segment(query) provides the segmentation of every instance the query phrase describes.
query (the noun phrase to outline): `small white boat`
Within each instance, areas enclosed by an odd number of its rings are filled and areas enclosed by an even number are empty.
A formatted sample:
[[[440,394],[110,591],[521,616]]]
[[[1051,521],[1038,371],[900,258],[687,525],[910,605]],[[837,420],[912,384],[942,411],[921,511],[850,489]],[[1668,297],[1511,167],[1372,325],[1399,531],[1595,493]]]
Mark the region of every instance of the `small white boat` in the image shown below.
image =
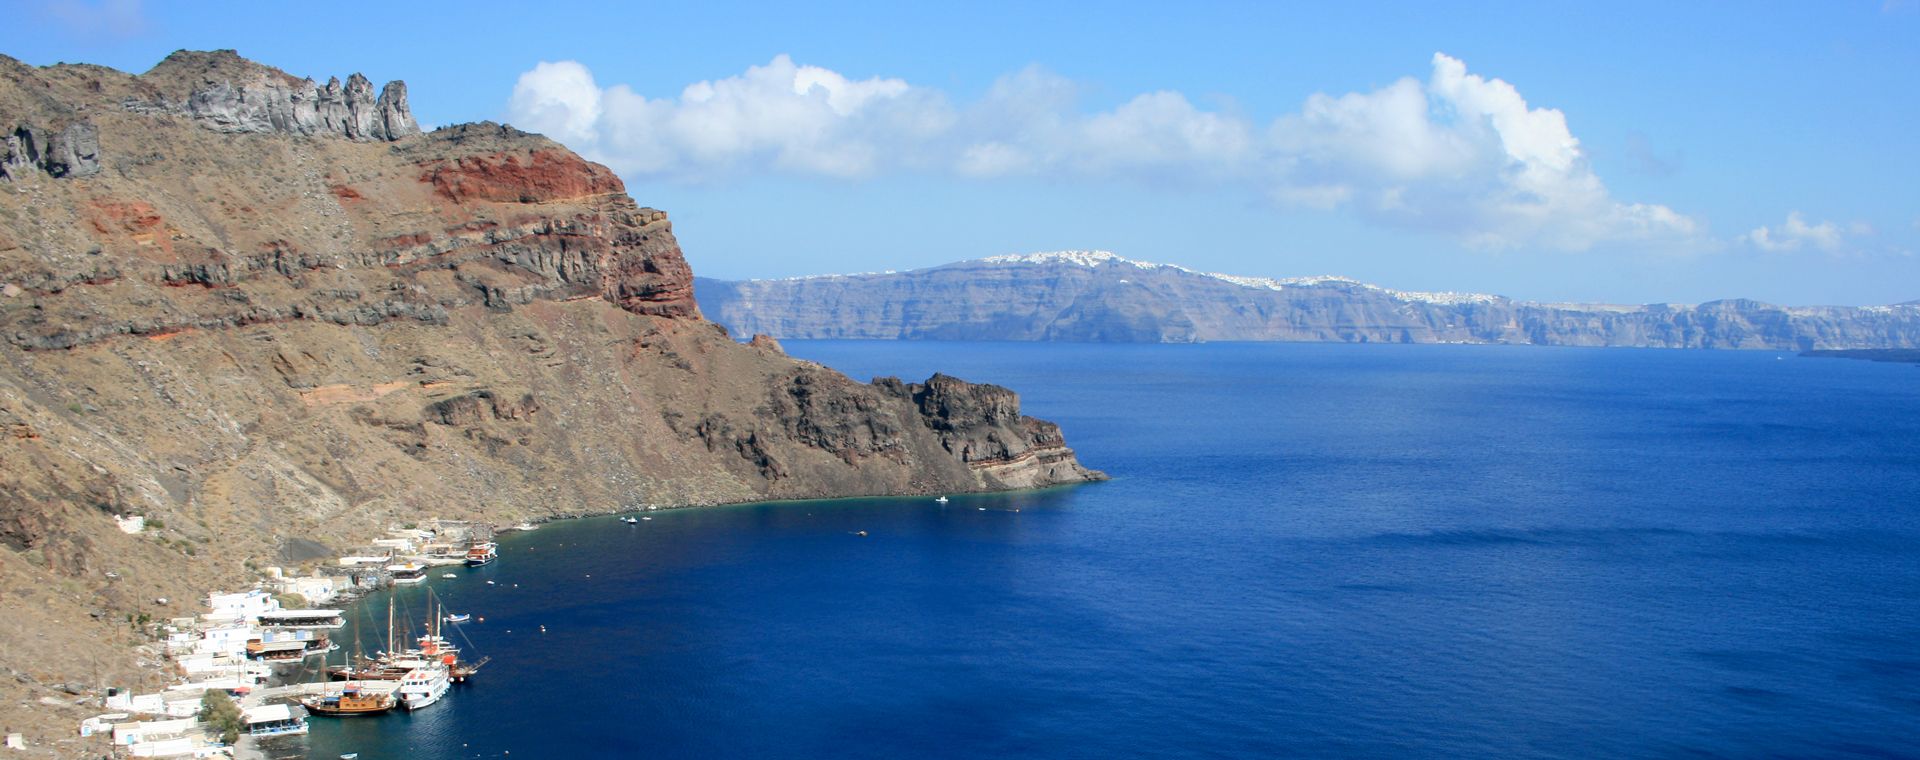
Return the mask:
[[[443,573],[441,577],[447,579],[453,579],[459,577],[455,574],[450,572],[448,573]]]
[[[650,521],[654,518],[650,516],[645,516],[639,519],[643,520]]]
[[[352,753],[346,753],[339,756],[340,760],[356,760],[359,756],[357,752]]]
[[[621,518],[621,521],[627,524],[636,524],[640,521],[633,517],[630,516]]]
[[[471,613],[461,613],[459,614],[450,614],[445,617],[446,621],[452,623],[459,623],[466,622],[471,619]]]
[[[935,500],[936,503],[943,504],[949,503],[948,496],[942,495]]]

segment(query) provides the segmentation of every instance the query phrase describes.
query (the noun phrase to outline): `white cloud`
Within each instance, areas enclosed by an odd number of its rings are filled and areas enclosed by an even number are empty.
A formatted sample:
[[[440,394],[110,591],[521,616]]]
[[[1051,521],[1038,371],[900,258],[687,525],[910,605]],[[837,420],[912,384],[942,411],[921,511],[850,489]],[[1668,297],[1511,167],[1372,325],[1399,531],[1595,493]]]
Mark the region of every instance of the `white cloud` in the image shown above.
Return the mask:
[[[1785,223],[1777,229],[1764,225],[1749,232],[1743,238],[1762,250],[1778,252],[1798,250],[1808,246],[1829,252],[1838,251],[1843,243],[1844,235],[1838,226],[1828,221],[1809,225],[1798,211],[1789,212]]]
[[[519,126],[570,144],[592,144],[596,139],[601,110],[602,93],[591,73],[584,65],[571,61],[540,63],[519,77],[507,108]]]
[[[1531,107],[1510,83],[1469,74],[1461,61],[1436,53],[1427,82],[1406,78],[1371,92],[1310,96],[1300,113],[1280,118],[1272,128],[1280,185],[1277,198],[1314,207],[1349,203],[1362,213],[1396,225],[1435,230],[1480,247],[1502,248],[1535,245],[1577,250],[1608,240],[1691,243],[1703,232],[1698,222],[1665,206],[1616,201],[1593,171],[1560,111]]]
[[[769,169],[844,177],[866,176],[878,171],[896,150],[945,131],[951,119],[943,95],[893,79],[852,80],[824,68],[798,65],[783,55],[734,77],[690,84],[675,98],[649,99],[622,85],[601,90],[586,67],[574,62],[542,63],[520,77],[508,106],[509,119],[531,130],[544,132],[620,171],[698,180],[733,172]]]
[[[1427,81],[1406,78],[1371,92],[1310,96],[1299,111],[1262,126],[1239,114],[1200,108],[1178,91],[1143,93],[1110,110],[1089,113],[1080,107],[1077,84],[1033,66],[1002,78],[980,100],[956,108],[942,92],[890,78],[853,79],[782,56],[732,77],[688,85],[677,98],[648,99],[624,86],[600,88],[586,68],[575,62],[542,63],[522,76],[507,107],[510,121],[551,135],[624,173],[692,181],[766,171],[861,178],[890,171],[936,171],[974,178],[1029,176],[1238,186],[1284,205],[1319,209],[1350,208],[1376,222],[1442,233],[1475,246],[1583,249],[1603,241],[1697,244],[1703,231],[1696,221],[1665,206],[1617,201],[1594,173],[1561,111],[1531,107],[1511,84],[1468,73],[1464,62],[1436,53]]]

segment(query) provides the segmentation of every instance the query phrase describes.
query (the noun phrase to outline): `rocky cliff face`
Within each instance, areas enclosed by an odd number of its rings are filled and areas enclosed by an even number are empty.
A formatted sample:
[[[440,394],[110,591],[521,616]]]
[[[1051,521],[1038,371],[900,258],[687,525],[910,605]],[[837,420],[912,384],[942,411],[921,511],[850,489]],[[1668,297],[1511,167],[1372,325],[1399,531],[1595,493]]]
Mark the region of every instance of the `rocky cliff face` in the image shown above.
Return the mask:
[[[1334,276],[1280,280],[1208,274],[1174,266],[1132,261],[1101,251],[994,257],[910,272],[737,282],[699,280],[696,285],[702,308],[711,318],[736,330],[790,338],[1139,342],[1268,341],[1435,343],[1501,343],[1551,345],[1782,349],[1920,347],[1920,303],[1878,307],[1781,307],[1750,300],[1725,300],[1696,305],[1632,306],[1528,303],[1491,295],[1395,291]]]
[[[178,53],[142,76],[90,66],[29,67],[0,58],[0,123],[14,128],[0,193],[0,556],[0,603],[12,610],[0,635],[1,668],[0,721],[17,728],[45,723],[17,706],[53,713],[64,736],[79,709],[31,707],[37,695],[73,701],[50,684],[141,685],[139,673],[115,646],[133,642],[130,617],[192,614],[207,587],[250,581],[254,568],[310,556],[315,545],[338,550],[389,525],[440,516],[505,522],[634,508],[841,495],[961,492],[1092,480],[1051,424],[1023,416],[1011,391],[936,376],[925,384],[865,383],[784,355],[772,339],[742,345],[700,315],[668,215],[634,203],[614,174],[541,137],[486,123],[417,133],[400,82],[375,95],[363,76],[321,86],[224,53]],[[147,515],[149,531],[124,535],[113,516]]]

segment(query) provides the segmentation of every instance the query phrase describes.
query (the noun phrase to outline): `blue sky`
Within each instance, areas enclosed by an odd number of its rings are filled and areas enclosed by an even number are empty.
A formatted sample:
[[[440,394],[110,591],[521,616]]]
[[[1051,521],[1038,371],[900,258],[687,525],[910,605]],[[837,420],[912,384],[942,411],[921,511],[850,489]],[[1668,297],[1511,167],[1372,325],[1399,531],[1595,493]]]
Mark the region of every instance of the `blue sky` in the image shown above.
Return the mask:
[[[226,48],[300,75],[406,79],[417,117],[432,125],[490,118],[545,132],[618,170],[639,202],[668,210],[696,273],[731,278],[911,268],[994,254],[1084,247],[1247,276],[1342,274],[1402,289],[1483,291],[1539,300],[1647,302],[1749,297],[1789,304],[1878,304],[1920,299],[1920,1],[1756,3],[1347,3],[1334,8],[1268,3],[1058,5],[866,3],[806,6],[632,3],[609,9],[565,2],[458,6],[149,3],[114,1],[15,3],[0,34],[0,51],[36,65],[78,60],[143,72],[175,48]]]

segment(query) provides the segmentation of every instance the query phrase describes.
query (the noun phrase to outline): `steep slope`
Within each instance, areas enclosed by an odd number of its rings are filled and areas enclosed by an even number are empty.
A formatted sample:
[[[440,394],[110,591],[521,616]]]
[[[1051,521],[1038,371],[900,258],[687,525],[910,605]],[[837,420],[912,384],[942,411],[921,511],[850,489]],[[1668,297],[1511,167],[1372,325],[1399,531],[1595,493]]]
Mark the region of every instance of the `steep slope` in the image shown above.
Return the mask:
[[[249,581],[257,566],[314,559],[394,524],[438,517],[505,521],[633,508],[843,495],[959,492],[1079,482],[1101,476],[1080,466],[1055,425],[1022,415],[1013,391],[936,376],[925,383],[857,383],[830,369],[786,357],[771,340],[741,345],[698,315],[688,270],[665,213],[635,205],[616,176],[546,139],[488,123],[418,133],[398,81],[375,93],[364,77],[318,85],[224,52],[176,54],[140,77],[93,66],[30,67],[0,57],[0,129],[8,129],[0,196],[0,600],[9,610],[1,640],[0,721],[46,742],[70,732],[84,710],[35,702],[70,702],[107,685],[157,685],[119,647],[137,639],[138,618],[193,614],[207,588]],[[116,514],[145,514],[152,529],[134,536],[115,529]]]
[[[792,338],[1136,342],[1289,341],[1431,343],[1442,342],[1559,345],[1782,349],[1920,347],[1920,307],[1910,304],[1882,307],[1780,307],[1749,300],[1716,301],[1692,306],[1658,304],[1641,306],[1528,303],[1491,295],[1397,291],[1338,277],[1267,279],[1204,273],[1176,266],[1133,261],[1106,252],[1086,251],[993,257],[909,272],[733,282],[699,279],[695,287],[704,312],[735,330]]]

